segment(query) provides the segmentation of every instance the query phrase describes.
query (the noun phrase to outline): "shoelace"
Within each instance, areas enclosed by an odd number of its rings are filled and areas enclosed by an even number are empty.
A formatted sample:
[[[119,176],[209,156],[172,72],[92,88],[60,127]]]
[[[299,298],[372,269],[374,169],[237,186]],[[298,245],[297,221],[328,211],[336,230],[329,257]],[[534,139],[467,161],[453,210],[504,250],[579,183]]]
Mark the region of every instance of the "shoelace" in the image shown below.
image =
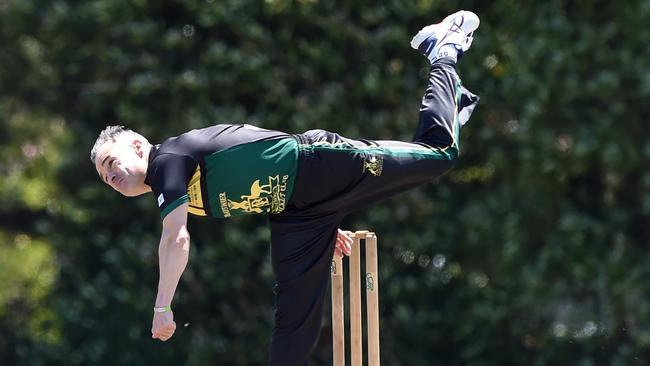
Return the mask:
[[[462,29],[461,28],[464,22],[464,17],[461,16],[460,18],[461,20],[460,24],[456,24],[456,19],[458,19],[459,18],[455,18],[454,21],[450,27],[448,31],[449,32],[461,33]],[[455,25],[455,29],[454,27]]]
[[[461,28],[464,23],[464,18],[462,15],[460,18],[460,24],[456,24],[456,20],[459,18],[455,18],[452,23],[450,27],[447,31],[445,35],[438,41],[438,44],[442,44],[443,41],[452,33],[462,33],[462,28]]]

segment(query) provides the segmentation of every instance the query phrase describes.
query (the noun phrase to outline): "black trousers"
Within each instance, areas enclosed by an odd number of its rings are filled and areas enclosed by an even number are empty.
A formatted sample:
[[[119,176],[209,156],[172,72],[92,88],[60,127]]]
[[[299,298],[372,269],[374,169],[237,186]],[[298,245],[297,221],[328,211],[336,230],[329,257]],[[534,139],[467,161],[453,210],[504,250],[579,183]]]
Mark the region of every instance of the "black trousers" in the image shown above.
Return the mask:
[[[432,65],[427,89],[422,101],[417,128],[413,142],[349,139],[325,130],[311,130],[296,136],[300,144],[298,172],[292,197],[284,212],[270,216],[272,263],[277,282],[275,289],[276,298],[275,323],[272,337],[269,364],[275,366],[305,366],[319,335],[323,308],[328,286],[330,269],[338,227],[345,215],[354,210],[434,179],[450,169],[458,155],[459,127],[467,121],[479,98],[462,87],[455,70],[455,63],[448,59],[440,59]]]

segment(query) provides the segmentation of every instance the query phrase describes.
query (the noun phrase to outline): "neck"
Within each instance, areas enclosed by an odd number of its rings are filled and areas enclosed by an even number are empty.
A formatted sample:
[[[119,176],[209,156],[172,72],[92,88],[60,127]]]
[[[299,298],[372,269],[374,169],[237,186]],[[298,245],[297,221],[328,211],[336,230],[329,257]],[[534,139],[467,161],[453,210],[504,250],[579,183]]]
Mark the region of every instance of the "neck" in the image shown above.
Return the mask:
[[[145,169],[142,183],[140,192],[137,194],[139,195],[150,192],[152,191],[151,187],[143,181],[146,179],[147,170],[148,172],[149,160],[150,154],[153,147],[153,145],[152,144],[148,144],[143,150],[143,154],[142,159],[143,159],[145,163],[147,168]]]
[[[152,144],[148,144],[143,150],[143,158],[148,164],[150,153],[151,151],[153,146]]]

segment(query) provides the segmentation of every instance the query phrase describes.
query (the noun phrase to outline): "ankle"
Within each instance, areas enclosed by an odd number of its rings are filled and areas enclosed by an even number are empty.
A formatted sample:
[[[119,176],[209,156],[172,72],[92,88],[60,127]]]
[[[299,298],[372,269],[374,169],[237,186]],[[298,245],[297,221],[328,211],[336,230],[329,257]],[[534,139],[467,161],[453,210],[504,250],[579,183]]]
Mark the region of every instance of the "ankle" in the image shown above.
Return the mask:
[[[435,54],[432,53],[430,56],[430,61],[433,62],[438,59],[445,58],[449,58],[456,62],[458,58],[458,54],[459,52],[457,48],[454,44],[445,44],[439,48]]]

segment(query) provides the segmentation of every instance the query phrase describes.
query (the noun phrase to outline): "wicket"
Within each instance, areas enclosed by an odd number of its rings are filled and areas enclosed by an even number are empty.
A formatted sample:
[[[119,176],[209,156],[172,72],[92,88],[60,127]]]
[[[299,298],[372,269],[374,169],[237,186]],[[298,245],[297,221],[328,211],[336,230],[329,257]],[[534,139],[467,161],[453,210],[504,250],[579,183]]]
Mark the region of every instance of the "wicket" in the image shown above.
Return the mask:
[[[351,366],[363,366],[363,358],[362,321],[361,306],[361,258],[360,249],[362,239],[365,243],[366,271],[365,277],[366,289],[366,304],[368,359],[367,366],[380,366],[378,289],[377,238],[373,232],[365,231],[357,231],[350,234],[353,239],[352,251],[349,260],[350,326]],[[332,306],[333,366],[344,366],[346,361],[345,348],[345,331],[343,265],[342,257],[334,257],[332,264],[331,276],[332,288]]]

